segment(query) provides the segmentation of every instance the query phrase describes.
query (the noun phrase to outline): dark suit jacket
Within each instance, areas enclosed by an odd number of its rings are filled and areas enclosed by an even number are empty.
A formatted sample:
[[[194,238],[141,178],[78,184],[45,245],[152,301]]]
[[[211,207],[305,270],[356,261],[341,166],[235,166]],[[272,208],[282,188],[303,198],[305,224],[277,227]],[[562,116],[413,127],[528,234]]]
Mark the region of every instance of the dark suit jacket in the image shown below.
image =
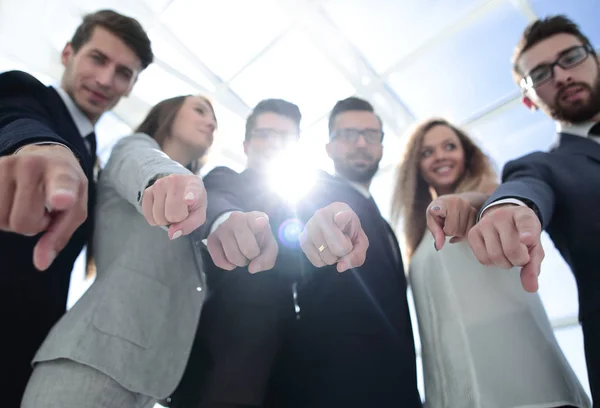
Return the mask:
[[[305,200],[313,208],[321,208],[337,201],[347,203],[357,214],[370,243],[365,263],[361,267],[339,274],[334,266],[321,268],[305,274],[298,289],[299,317],[288,337],[279,370],[275,377],[274,407],[421,407],[417,384],[414,342],[406,295],[407,285],[398,245],[391,229],[380,213],[372,198],[367,199],[347,182],[322,172],[316,187]]]
[[[538,213],[543,228],[548,232],[556,247],[573,271],[578,286],[580,310],[580,319],[584,320],[588,314],[597,312],[600,307],[600,280],[598,273],[600,238],[600,212],[597,207],[600,202],[600,144],[583,137],[561,133],[559,145],[549,152],[537,152],[507,163],[503,170],[502,183],[482,208],[495,201],[505,198],[517,198],[527,203]]]
[[[273,365],[280,348],[288,322],[294,318],[292,285],[301,272],[304,261],[296,240],[287,238],[285,232],[296,226],[296,231],[301,231],[302,226],[293,209],[285,204],[269,187],[267,182],[255,171],[249,170],[239,173],[225,167],[217,167],[204,177],[204,183],[207,193],[207,222],[195,232],[202,239],[207,237],[214,222],[222,214],[231,211],[260,211],[268,214],[272,231],[278,242],[279,252],[274,269],[255,274],[249,274],[246,267],[228,271],[216,267],[207,253],[203,254],[209,292],[203,309],[198,332],[188,367],[180,386],[173,396],[174,406],[181,402],[204,398],[204,402],[230,403],[244,405],[262,405]]]
[[[279,246],[278,261],[272,270],[251,276],[244,267],[230,272],[220,270],[206,262],[210,293],[202,314],[197,342],[193,354],[198,367],[209,361],[215,362],[207,377],[200,369],[193,375],[190,369],[184,383],[189,391],[200,382],[207,381],[209,385],[203,389],[211,401],[281,407],[310,407],[421,406],[416,380],[415,349],[406,296],[406,283],[397,242],[389,226],[382,218],[373,200],[366,199],[347,183],[323,173],[312,191],[291,210],[254,171],[247,170],[240,175],[227,168],[216,168],[204,178],[208,200],[206,229],[223,213],[234,210],[266,212]],[[365,266],[340,275],[333,267],[315,269],[291,238],[289,226],[302,228],[315,211],[336,201],[346,202],[356,211],[371,242]],[[295,282],[299,298],[294,305],[291,288]]]
[[[3,335],[1,342],[9,347],[2,347],[14,364],[0,364],[0,373],[7,369],[6,378],[16,382],[13,388],[5,388],[20,394],[19,388],[29,375],[29,362],[49,330],[65,311],[71,271],[74,263],[89,235],[89,218],[76,232],[49,269],[42,273],[33,267],[33,249],[39,237],[26,237],[0,231],[0,258],[3,266],[0,275],[0,287],[2,291],[0,298],[0,323],[11,335]],[[90,180],[94,163],[75,124],[61,98],[53,88],[47,87],[25,72],[13,71],[0,74],[0,156],[11,154],[20,147],[34,142],[51,141],[62,143],[70,147],[80,160],[82,166]],[[93,214],[93,181],[90,181],[89,215]]]
[[[483,208],[492,202],[505,198],[516,198],[522,200],[537,212],[543,227],[549,234],[555,245],[573,272],[577,283],[579,302],[579,316],[583,330],[587,369],[593,400],[599,399],[600,393],[600,279],[598,273],[600,261],[600,212],[597,207],[600,202],[600,144],[592,140],[579,136],[567,134],[560,134],[560,144],[548,153],[537,152],[508,163],[503,170],[503,182]]]

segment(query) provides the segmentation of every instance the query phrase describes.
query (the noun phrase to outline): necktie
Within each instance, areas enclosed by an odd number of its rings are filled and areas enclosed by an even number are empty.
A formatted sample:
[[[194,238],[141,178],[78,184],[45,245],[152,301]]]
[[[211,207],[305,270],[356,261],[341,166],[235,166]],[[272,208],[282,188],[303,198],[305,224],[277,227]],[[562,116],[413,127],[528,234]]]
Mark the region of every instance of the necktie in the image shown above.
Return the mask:
[[[598,123],[592,127],[588,133],[589,134],[587,135],[600,137],[600,123]]]
[[[91,156],[95,159],[96,155],[97,145],[95,132],[92,131],[91,133],[84,137],[88,145]]]
[[[97,181],[100,173],[100,164],[97,155],[97,145],[95,132],[92,132],[86,136],[85,139],[89,148],[90,154],[92,158],[93,171],[92,172],[94,181]]]

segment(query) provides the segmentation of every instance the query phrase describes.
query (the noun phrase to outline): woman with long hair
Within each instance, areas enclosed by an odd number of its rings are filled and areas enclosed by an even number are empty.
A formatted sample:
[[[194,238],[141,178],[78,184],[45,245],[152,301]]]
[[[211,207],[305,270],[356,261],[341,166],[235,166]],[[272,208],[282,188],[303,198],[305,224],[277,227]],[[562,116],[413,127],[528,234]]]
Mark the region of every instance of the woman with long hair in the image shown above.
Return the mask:
[[[410,134],[403,160],[399,166],[392,204],[392,218],[397,225],[402,217],[406,251],[409,262],[409,278],[415,302],[422,347],[426,403],[431,408],[590,407],[589,400],[559,347],[539,296],[523,291],[517,269],[508,271],[482,266],[475,258],[465,240],[480,208],[497,185],[497,178],[488,158],[466,133],[444,119],[434,118],[417,125]]]
[[[212,144],[216,123],[215,113],[209,100],[201,96],[188,95],[167,99],[154,106],[135,133],[120,140],[113,149],[111,156],[98,181],[93,254],[96,265],[96,279],[90,288],[54,327],[34,358],[35,367],[21,406],[28,408],[79,407],[84,408],[151,407],[156,401],[169,397],[181,379],[191,350],[206,290],[199,249],[202,244],[189,234],[204,221],[206,198],[202,181],[194,172]]]

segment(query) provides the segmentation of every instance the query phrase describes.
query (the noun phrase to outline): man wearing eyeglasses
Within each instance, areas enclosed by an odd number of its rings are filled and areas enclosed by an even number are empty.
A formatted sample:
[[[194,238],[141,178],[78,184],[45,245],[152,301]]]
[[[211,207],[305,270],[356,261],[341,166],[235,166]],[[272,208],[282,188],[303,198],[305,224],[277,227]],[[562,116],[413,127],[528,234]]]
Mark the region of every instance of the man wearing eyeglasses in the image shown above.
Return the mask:
[[[334,264],[337,258],[328,247],[317,240],[302,243],[302,247],[313,265],[319,268],[298,286],[298,303],[300,312],[281,358],[281,367],[276,376],[276,400],[273,406],[286,408],[365,407],[421,407],[421,402],[417,386],[415,349],[406,295],[407,286],[399,246],[390,227],[381,215],[369,191],[372,179],[378,169],[383,151],[383,138],[382,123],[369,102],[355,97],[350,97],[337,103],[329,116],[329,142],[326,147],[327,153],[334,163],[335,175],[323,174],[317,184],[318,193],[310,196],[313,206],[322,207],[333,202],[347,203],[358,216],[369,243],[365,263],[354,266],[343,274],[338,273]]]
[[[538,277],[544,253],[540,241],[541,230],[545,229],[575,275],[579,294],[579,318],[582,325],[589,380],[593,399],[600,399],[600,277],[598,267],[600,259],[600,140],[600,65],[596,53],[589,40],[572,21],[563,16],[555,16],[533,22],[525,31],[516,49],[514,58],[513,75],[523,94],[523,102],[530,109],[540,109],[557,122],[558,141],[550,152],[537,152],[507,163],[503,171],[503,182],[484,206],[478,224],[469,232],[469,243],[479,261],[485,265],[495,265],[507,268],[520,266],[523,287],[530,292],[538,290]]]
[[[241,173],[225,167],[217,167],[203,179],[207,193],[207,222],[194,233],[197,240],[206,239],[209,256],[204,257],[209,291],[203,309],[194,347],[182,382],[168,403],[170,407],[233,408],[265,406],[273,368],[284,342],[289,325],[297,316],[297,306],[294,299],[294,284],[299,278],[307,261],[299,247],[299,234],[307,220],[307,228],[328,235],[344,236],[338,224],[348,226],[350,240],[355,246],[336,263],[362,264],[368,244],[355,214],[345,205],[336,202],[317,212],[324,220],[313,219],[314,210],[309,202],[309,211],[294,211],[270,185],[270,173],[276,170],[271,165],[285,149],[293,147],[299,138],[301,115],[296,105],[281,99],[268,99],[260,102],[247,119],[244,149],[247,156],[247,169]],[[315,232],[308,232],[302,242],[309,243]]]

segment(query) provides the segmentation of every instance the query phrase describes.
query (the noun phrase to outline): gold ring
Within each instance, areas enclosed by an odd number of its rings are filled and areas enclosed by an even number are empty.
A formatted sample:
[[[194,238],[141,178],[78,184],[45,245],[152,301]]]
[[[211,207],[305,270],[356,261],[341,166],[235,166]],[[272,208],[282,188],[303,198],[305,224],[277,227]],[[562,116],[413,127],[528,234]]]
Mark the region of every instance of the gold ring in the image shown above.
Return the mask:
[[[319,253],[321,253],[328,247],[326,246],[328,245],[325,244],[321,245],[318,249]]]

